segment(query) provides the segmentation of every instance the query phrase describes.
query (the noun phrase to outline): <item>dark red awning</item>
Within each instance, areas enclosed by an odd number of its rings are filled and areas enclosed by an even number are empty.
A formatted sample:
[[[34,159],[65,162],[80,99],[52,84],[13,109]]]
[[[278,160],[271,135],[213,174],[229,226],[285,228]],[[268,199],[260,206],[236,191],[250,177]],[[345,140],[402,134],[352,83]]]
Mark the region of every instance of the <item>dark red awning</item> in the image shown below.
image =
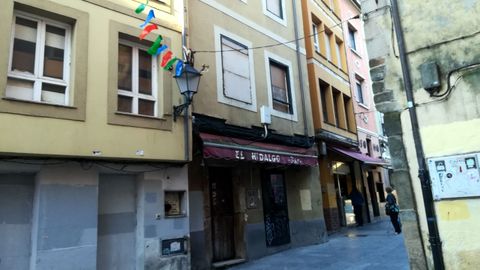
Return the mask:
[[[331,147],[333,150],[340,153],[362,162],[366,164],[373,165],[388,165],[388,164],[385,160],[368,156],[360,152],[337,147]]]
[[[315,147],[308,148],[308,149],[297,147],[286,146],[259,142],[204,133],[200,133],[200,136],[203,141],[203,157],[208,158],[221,159],[228,160],[245,161],[288,165],[311,166],[316,166],[318,163],[318,155]]]

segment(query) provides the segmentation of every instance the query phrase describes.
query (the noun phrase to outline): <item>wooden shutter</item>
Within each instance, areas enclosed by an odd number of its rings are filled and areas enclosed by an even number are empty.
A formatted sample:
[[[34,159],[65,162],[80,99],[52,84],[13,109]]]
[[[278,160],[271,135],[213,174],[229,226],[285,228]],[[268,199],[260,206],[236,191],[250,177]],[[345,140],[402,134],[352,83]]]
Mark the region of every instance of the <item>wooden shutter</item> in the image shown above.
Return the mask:
[[[247,48],[225,37],[222,37],[222,54],[223,76],[223,92],[226,97],[250,104],[252,104],[252,98],[250,76],[249,52]]]

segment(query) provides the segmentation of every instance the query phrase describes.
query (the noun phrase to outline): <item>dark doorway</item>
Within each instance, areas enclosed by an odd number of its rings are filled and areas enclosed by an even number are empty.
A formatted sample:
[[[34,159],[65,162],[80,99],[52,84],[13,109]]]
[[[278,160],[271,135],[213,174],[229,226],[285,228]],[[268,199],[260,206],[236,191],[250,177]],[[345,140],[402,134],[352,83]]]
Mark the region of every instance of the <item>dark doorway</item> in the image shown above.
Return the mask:
[[[277,172],[265,172],[263,181],[262,182],[262,187],[264,218],[266,238],[266,242],[267,246],[276,246],[290,243],[290,233],[289,226],[288,209],[284,177],[283,173]]]
[[[379,207],[377,197],[377,193],[375,189],[375,184],[372,171],[368,171],[367,182],[368,180],[368,185],[373,213],[374,216],[380,216]]]
[[[341,227],[342,226],[347,226],[348,224],[348,220],[346,216],[348,212],[348,209],[345,209],[348,203],[344,200],[348,200],[347,195],[348,197],[348,191],[347,180],[346,175],[336,174],[334,174],[335,180],[336,199],[337,203],[337,208]]]
[[[234,229],[233,189],[232,184],[232,173],[230,168],[210,167],[209,171],[210,185],[211,212],[212,214],[212,230],[213,252],[213,261],[223,261],[233,259],[235,256]]]

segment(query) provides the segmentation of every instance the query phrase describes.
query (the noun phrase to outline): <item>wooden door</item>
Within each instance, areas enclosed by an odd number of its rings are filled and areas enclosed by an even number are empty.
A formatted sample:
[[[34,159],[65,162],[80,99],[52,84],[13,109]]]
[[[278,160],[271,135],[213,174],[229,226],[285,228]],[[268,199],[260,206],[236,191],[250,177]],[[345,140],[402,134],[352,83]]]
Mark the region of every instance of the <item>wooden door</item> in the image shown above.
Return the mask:
[[[232,174],[230,168],[210,168],[209,172],[212,221],[213,261],[223,261],[235,258],[234,227],[233,191],[232,184]]]
[[[290,233],[289,226],[288,209],[284,177],[282,173],[266,172],[262,183],[262,191],[265,229],[267,246],[276,246],[290,243]]]

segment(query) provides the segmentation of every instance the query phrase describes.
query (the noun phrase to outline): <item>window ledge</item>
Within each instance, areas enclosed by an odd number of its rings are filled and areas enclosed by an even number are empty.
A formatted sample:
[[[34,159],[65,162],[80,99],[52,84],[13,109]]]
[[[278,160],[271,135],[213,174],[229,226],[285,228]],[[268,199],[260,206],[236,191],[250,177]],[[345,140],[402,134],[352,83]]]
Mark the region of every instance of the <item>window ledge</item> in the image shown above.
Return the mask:
[[[16,98],[6,97],[1,98],[4,100],[16,102],[20,102],[33,104],[42,105],[51,106],[68,109],[78,109],[77,107],[73,106],[64,105],[51,103],[34,101],[30,100],[18,99]]]
[[[135,117],[141,118],[145,118],[155,120],[161,120],[166,121],[166,119],[164,118],[152,116],[136,114],[123,112],[116,111],[115,114],[119,115]]]
[[[350,47],[350,49],[354,54],[360,58],[363,58],[361,54],[356,50]]]
[[[181,218],[187,217],[187,214],[181,214],[179,215],[165,215],[164,218],[166,219]]]
[[[358,101],[358,105],[368,110],[370,109],[366,104],[359,102]]]

